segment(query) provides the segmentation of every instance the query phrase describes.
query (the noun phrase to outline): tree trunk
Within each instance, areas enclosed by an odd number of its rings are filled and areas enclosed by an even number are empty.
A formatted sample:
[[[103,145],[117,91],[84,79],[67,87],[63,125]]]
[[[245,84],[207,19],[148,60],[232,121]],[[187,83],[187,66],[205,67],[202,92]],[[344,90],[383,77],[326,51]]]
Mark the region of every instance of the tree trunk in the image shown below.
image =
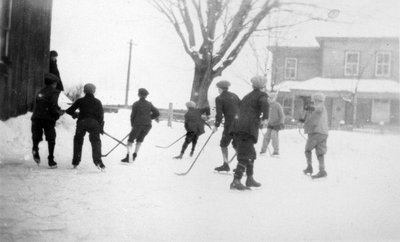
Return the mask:
[[[215,76],[212,73],[212,68],[208,65],[195,65],[195,70],[191,93],[191,101],[195,102],[197,107],[199,108],[203,108],[209,106],[208,97],[208,90]]]

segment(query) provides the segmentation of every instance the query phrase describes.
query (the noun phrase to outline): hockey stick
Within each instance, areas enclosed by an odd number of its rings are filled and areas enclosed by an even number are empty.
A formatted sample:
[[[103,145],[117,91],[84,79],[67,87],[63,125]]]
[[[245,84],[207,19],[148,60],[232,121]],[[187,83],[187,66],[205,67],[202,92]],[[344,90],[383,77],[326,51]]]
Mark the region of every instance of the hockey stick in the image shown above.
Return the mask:
[[[237,155],[237,153],[235,153],[228,162],[229,165],[234,159]]]
[[[107,156],[117,147],[121,144],[119,141],[109,152],[104,155],[102,155],[102,157],[106,157]],[[121,141],[122,142],[128,137],[129,137],[129,134],[125,136]]]
[[[269,148],[269,144],[268,143],[267,149],[270,156],[272,156],[272,154]],[[267,132],[264,133],[261,128],[260,130],[263,136],[264,139],[265,137],[265,136]]]
[[[168,148],[172,146],[173,145],[186,136],[186,134],[185,134],[179,138],[169,145],[168,146],[164,146],[154,145],[158,148]]]
[[[106,132],[103,133],[106,135],[120,144],[121,144],[126,147],[128,145],[125,144],[121,141],[112,136]],[[129,135],[130,134],[126,135],[129,136]]]
[[[210,135],[204,144],[194,160],[190,166],[187,170],[186,172],[180,173],[175,172],[176,175],[183,176],[188,174],[193,167],[196,162],[198,159],[204,148],[207,144],[210,139],[214,133],[212,131]]]

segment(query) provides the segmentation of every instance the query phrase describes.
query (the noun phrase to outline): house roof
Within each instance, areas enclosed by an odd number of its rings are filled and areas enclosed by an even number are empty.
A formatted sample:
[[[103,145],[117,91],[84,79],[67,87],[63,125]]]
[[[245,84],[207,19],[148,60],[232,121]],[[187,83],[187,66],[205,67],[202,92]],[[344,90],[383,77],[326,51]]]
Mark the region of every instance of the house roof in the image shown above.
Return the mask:
[[[268,46],[267,49],[272,52],[274,52],[278,50],[296,50],[318,50],[322,49],[320,47],[300,46]]]
[[[329,78],[316,77],[305,81],[289,81],[283,82],[276,86],[276,89],[283,91],[288,89],[295,94],[302,95],[309,95],[316,92],[323,92],[327,94],[327,96],[339,96],[343,93],[354,93],[357,86],[357,93],[359,97],[390,98],[400,98],[400,83],[393,80],[381,79],[360,79],[358,83],[358,79]],[[283,89],[278,89],[280,87]]]
[[[399,38],[395,37],[317,37],[315,38],[319,44],[320,45],[322,45],[322,42],[327,41],[364,41],[362,42],[369,41],[388,41],[399,42]]]

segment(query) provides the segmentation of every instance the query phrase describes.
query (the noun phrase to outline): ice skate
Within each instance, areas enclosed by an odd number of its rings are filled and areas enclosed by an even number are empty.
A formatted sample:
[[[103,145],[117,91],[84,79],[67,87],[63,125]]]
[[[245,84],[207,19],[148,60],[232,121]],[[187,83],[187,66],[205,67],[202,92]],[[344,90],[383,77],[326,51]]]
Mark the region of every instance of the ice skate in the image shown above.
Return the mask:
[[[54,160],[50,160],[48,164],[50,169],[56,169],[57,168],[57,164]]]
[[[132,156],[132,161],[136,161],[135,160],[137,156],[137,153],[133,153]]]
[[[218,172],[222,172],[224,171],[229,172],[230,170],[230,168],[228,164],[224,162],[222,166],[216,167],[214,170]]]
[[[303,173],[306,175],[312,175],[313,171],[313,169],[311,165],[308,165],[306,169],[303,170]]]
[[[315,179],[327,177],[327,172],[325,170],[321,170],[315,175],[311,176],[312,179]]]
[[[126,157],[121,160],[121,162],[125,163],[129,163],[129,156],[127,153]]]
[[[182,159],[183,155],[184,154],[181,154],[177,156],[172,157],[175,159]]]
[[[39,152],[37,150],[32,150],[33,160],[34,158],[35,163],[37,163],[38,167],[40,163],[40,159]]]
[[[248,187],[243,185],[240,181],[240,180],[235,178],[230,185],[230,189],[233,190],[242,190],[240,191],[247,190],[252,190]]]
[[[105,166],[102,161],[101,161],[97,163],[96,166],[96,167],[102,171],[105,171]]]
[[[261,187],[261,183],[258,182],[254,180],[253,176],[248,176],[246,180],[246,187]]]

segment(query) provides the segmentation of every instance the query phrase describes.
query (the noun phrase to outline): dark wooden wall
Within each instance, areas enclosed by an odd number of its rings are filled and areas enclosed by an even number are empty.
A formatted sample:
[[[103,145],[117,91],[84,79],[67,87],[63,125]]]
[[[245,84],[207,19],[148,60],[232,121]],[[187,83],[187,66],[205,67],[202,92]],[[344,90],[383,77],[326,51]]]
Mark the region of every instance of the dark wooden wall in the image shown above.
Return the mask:
[[[9,63],[2,63],[0,67],[0,119],[3,120],[20,115],[32,110],[34,97],[36,92],[43,87],[43,79],[44,73],[48,71],[48,65],[50,42],[52,5],[52,0],[12,0],[12,9],[11,26],[9,44]]]

